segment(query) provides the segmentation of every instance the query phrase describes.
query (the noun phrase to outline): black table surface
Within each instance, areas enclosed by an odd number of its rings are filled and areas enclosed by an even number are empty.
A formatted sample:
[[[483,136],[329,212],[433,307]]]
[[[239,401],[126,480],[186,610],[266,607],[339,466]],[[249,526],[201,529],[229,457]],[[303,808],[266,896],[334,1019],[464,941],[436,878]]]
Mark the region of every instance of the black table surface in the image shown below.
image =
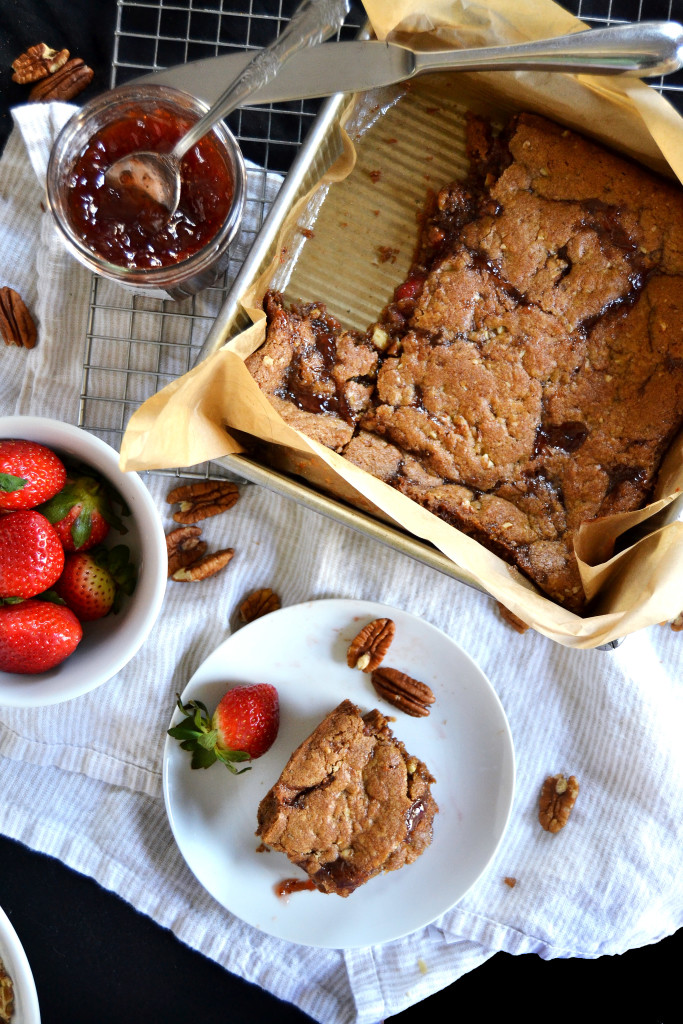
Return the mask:
[[[123,1021],[183,1024],[193,1020],[274,1021],[290,1024],[311,1020],[294,1007],[245,982],[189,948],[166,931],[90,879],[6,837],[0,835],[0,904],[17,930],[32,967],[44,1024],[119,1024]],[[516,1010],[527,1021],[573,1022],[622,1019],[646,1024],[679,1021],[678,967],[683,955],[682,931],[655,944],[614,957],[544,961],[534,955],[513,957],[501,952],[447,988],[390,1020],[406,1024],[459,1012],[466,1021],[501,1019]],[[117,0],[4,0],[0,4],[0,147],[11,129],[10,107],[25,100],[26,88],[11,82],[11,61],[30,45],[42,41],[83,58],[95,71],[94,81],[78,102],[108,88]],[[577,884],[581,884],[581,864],[576,865]]]

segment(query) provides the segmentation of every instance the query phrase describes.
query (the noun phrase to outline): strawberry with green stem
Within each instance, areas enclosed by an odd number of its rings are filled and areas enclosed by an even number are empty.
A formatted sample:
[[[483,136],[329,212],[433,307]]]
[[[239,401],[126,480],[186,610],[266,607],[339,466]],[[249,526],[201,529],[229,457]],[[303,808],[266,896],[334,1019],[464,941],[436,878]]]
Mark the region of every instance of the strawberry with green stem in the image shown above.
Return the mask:
[[[125,533],[121,520],[114,511],[111,492],[103,481],[94,475],[81,474],[69,477],[60,491],[49,501],[41,506],[40,510],[54,527],[60,537],[65,551],[86,551],[101,543],[107,535],[111,526]]]
[[[66,480],[66,469],[61,459],[49,448],[37,442],[20,439],[0,439],[0,509],[10,510],[30,509],[50,499],[62,489]]]
[[[270,684],[259,683],[233,687],[224,695],[212,715],[200,700],[191,700],[185,705],[177,695],[177,706],[187,720],[168,730],[169,735],[179,740],[181,748],[192,753],[191,768],[209,768],[218,759],[234,774],[241,774],[250,768],[236,769],[233,764],[261,757],[274,742],[279,728],[279,700],[276,688]]]

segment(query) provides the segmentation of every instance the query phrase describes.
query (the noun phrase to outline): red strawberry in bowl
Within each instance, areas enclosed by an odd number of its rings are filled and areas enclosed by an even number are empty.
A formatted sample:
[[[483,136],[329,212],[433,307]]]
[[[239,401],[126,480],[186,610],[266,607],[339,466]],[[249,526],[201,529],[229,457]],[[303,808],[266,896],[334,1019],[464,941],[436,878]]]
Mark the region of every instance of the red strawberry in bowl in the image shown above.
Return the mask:
[[[61,460],[51,449],[32,440],[11,439],[0,439],[0,509],[11,510],[30,509],[50,499],[59,492],[66,482],[66,470]]]
[[[57,594],[74,613],[81,622],[92,621],[102,618],[112,611],[118,611],[122,594],[131,594],[134,588],[136,579],[135,568],[129,560],[129,549],[123,545],[118,545],[110,550],[99,547],[91,551],[68,553],[65,559],[64,569],[54,588]]]
[[[83,551],[88,550],[101,543],[107,535],[111,525],[123,532],[122,524],[113,511],[111,499],[102,482],[93,476],[81,475],[69,479],[57,495],[39,508],[41,512],[56,529],[65,551]]]
[[[82,637],[82,628],[75,615],[66,607],[47,601],[31,599],[19,603],[0,605],[0,670],[24,674],[35,674],[49,670],[59,664],[72,654]]]
[[[113,605],[116,589],[114,581],[107,569],[97,564],[90,554],[85,552],[66,555],[64,572],[55,586],[55,591],[81,622],[97,620],[108,614]]]
[[[223,696],[212,717],[202,701],[190,700],[185,706],[178,695],[177,706],[188,720],[168,730],[169,735],[179,740],[182,748],[192,752],[191,768],[207,768],[217,760],[221,760],[233,774],[240,774],[249,768],[237,770],[233,763],[261,757],[274,742],[279,728],[279,700],[276,688],[270,684],[259,683],[233,687]]]
[[[46,518],[36,510],[21,510],[0,516],[0,598],[30,598],[52,587],[61,574],[64,564],[64,552],[58,536]]]

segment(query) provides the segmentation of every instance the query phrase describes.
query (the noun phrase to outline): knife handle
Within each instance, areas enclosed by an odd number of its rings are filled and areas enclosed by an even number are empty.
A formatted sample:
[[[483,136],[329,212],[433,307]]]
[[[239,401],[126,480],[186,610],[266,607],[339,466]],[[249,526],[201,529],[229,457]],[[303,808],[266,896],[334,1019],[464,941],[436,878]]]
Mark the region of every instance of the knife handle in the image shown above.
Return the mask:
[[[683,26],[673,21],[652,21],[582,31],[558,37],[521,44],[439,52],[415,53],[415,73],[448,69],[477,70],[534,70],[563,71],[590,74],[620,74],[643,78],[666,74],[683,67]]]
[[[349,9],[349,0],[304,0],[280,35],[268,46],[259,50],[209,110],[183,137],[175,147],[172,155],[178,160],[202,138],[217,121],[224,118],[243,103],[248,96],[274,78],[282,65],[296,52],[306,47],[316,45],[327,39],[341,27]]]

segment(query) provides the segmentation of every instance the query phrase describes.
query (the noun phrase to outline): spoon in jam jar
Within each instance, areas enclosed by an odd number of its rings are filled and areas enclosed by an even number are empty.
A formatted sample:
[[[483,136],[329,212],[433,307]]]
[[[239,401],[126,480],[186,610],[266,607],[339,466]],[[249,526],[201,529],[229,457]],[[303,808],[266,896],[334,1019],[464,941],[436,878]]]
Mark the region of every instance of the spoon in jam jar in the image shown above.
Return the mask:
[[[181,177],[180,165],[183,157],[215,124],[240,106],[255,91],[273,79],[282,66],[292,55],[305,47],[316,45],[328,38],[341,26],[349,9],[349,0],[305,0],[292,17],[284,31],[268,46],[258,51],[228,88],[201,118],[177,142],[171,152],[137,151],[116,160],[105,172],[105,183],[125,195],[132,206],[143,206],[148,199],[168,211],[168,220],[172,217],[180,203]]]

